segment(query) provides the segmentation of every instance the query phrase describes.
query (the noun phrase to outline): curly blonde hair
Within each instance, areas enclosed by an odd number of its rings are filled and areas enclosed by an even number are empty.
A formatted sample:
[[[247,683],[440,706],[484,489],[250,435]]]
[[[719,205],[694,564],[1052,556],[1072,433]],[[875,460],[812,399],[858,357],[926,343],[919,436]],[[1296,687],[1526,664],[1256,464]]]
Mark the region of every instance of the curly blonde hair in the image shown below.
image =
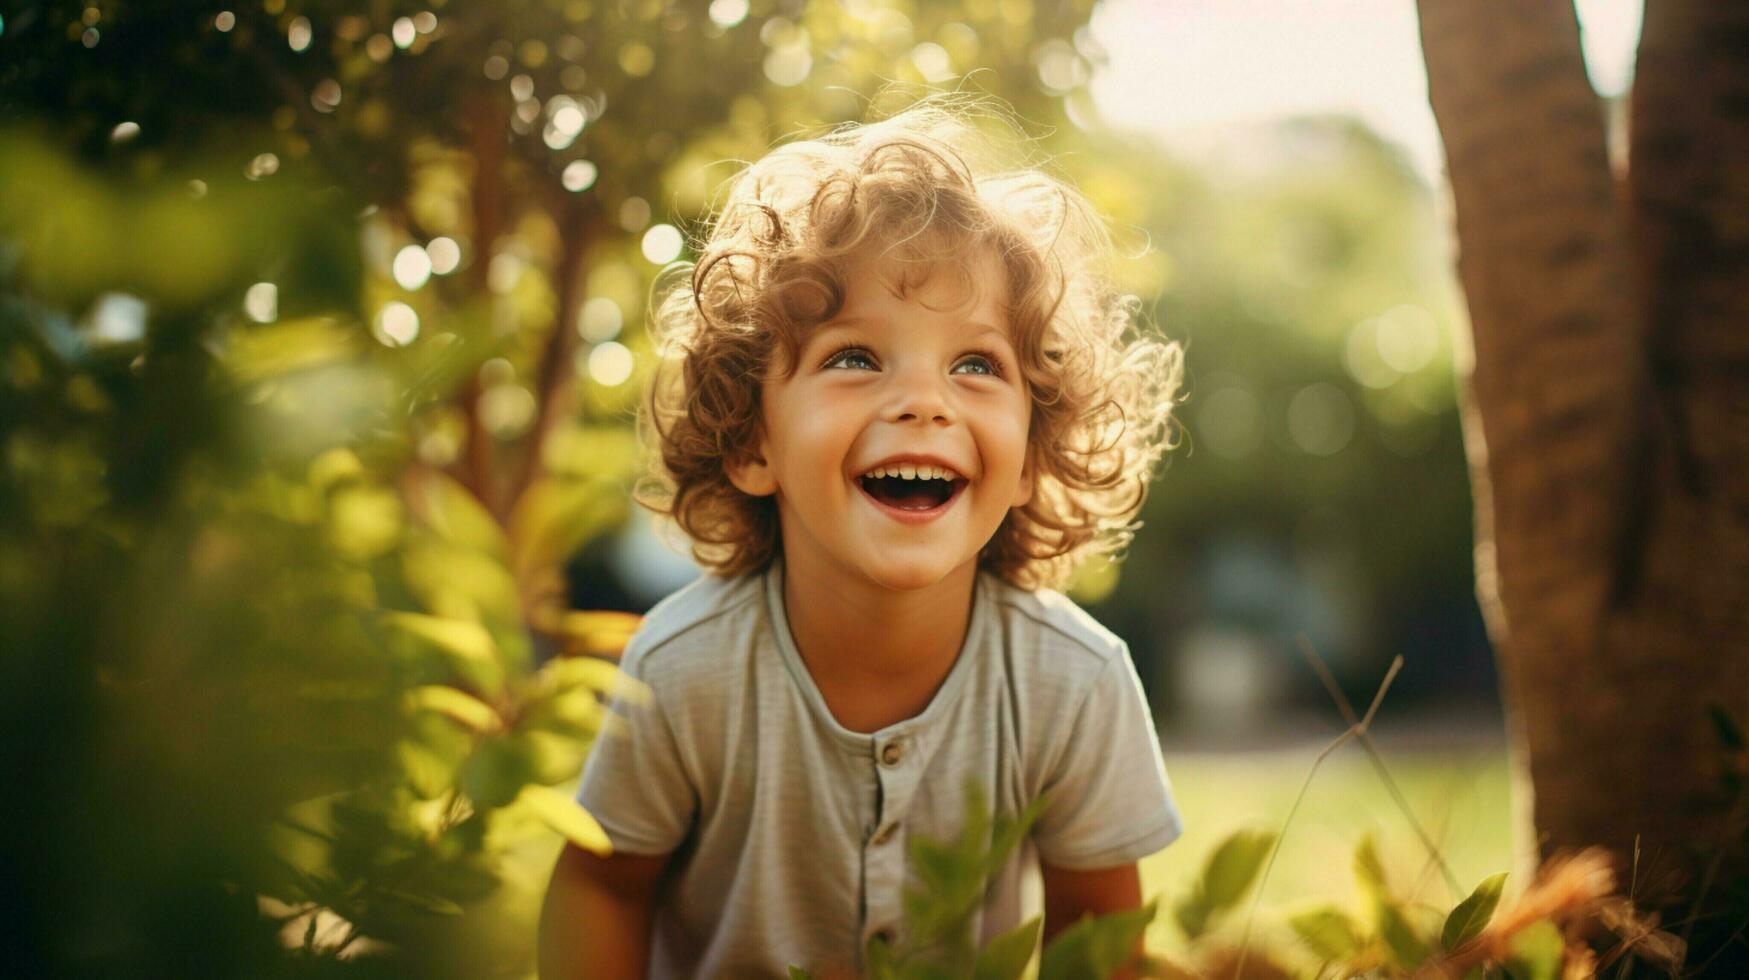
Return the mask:
[[[860,258],[876,256],[928,275],[944,267],[968,276],[971,257],[991,249],[1005,268],[1012,338],[1032,405],[1027,451],[1036,486],[1028,504],[1012,509],[979,555],[980,565],[1023,589],[1062,588],[1082,560],[1126,548],[1160,456],[1176,444],[1174,410],[1182,374],[1182,349],[1140,329],[1138,298],[1119,294],[1110,273],[1112,239],[1089,201],[1065,182],[1032,167],[999,169],[998,158],[1019,142],[988,134],[993,129],[1016,133],[1007,113],[933,98],[877,123],[844,125],[819,138],[782,145],[739,172],[697,241],[698,262],[674,266],[657,284],[651,320],[658,356],[639,414],[640,436],[653,451],[650,470],[633,493],[640,504],[680,525],[698,562],[722,576],[765,569],[781,546],[776,500],[744,494],[729,481],[728,467],[751,458],[762,428],[761,391],[770,371],[787,378],[809,330],[836,317],[843,303],[847,270]]]

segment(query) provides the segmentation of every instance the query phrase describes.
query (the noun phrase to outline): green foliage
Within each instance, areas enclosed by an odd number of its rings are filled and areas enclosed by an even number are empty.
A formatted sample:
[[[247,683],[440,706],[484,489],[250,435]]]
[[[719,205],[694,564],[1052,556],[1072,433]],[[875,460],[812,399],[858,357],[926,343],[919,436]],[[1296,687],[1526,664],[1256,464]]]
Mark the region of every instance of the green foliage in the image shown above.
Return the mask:
[[[1043,926],[1042,917],[1033,918],[991,940],[980,951],[971,934],[972,918],[981,906],[991,876],[999,872],[1042,811],[1046,801],[1038,799],[1017,815],[993,815],[985,790],[975,779],[967,780],[965,792],[965,816],[960,833],[953,840],[912,839],[908,848],[917,887],[908,887],[904,899],[904,934],[894,942],[874,936],[865,950],[863,976],[869,980],[921,980],[972,976],[980,980],[1018,980],[1030,964]],[[1154,902],[1142,908],[1089,917],[1061,931],[1043,951],[1039,980],[1093,980],[1109,976],[1130,961],[1132,949],[1155,916]],[[804,970],[791,966],[791,977],[809,977]]]
[[[1156,914],[1156,902],[1150,902],[1139,909],[1116,912],[1097,917],[1089,916],[1060,933],[1043,952],[1038,980],[1090,980],[1109,976],[1130,962],[1134,946]]]
[[[1267,860],[1277,840],[1277,835],[1267,831],[1243,829],[1233,833],[1213,851],[1196,886],[1173,907],[1176,920],[1187,936],[1194,939],[1203,934],[1213,918],[1232,908],[1249,889]]]
[[[1330,906],[1302,912],[1289,917],[1288,923],[1298,937],[1321,960],[1344,960],[1354,955],[1361,947],[1363,936],[1360,926],[1344,911]]]
[[[1507,874],[1502,872],[1489,876],[1479,883],[1475,890],[1455,907],[1446,919],[1441,934],[1441,946],[1448,952],[1455,950],[1480,934],[1490,921],[1500,900]]]
[[[1552,923],[1543,920],[1518,932],[1511,941],[1511,955],[1507,965],[1510,975],[1521,980],[1553,980],[1560,976],[1565,944],[1561,931]]]
[[[979,954],[975,962],[973,973],[974,980],[1012,980],[1021,976],[1030,962],[1039,940],[1043,925],[1042,918],[1036,917],[992,939]]]

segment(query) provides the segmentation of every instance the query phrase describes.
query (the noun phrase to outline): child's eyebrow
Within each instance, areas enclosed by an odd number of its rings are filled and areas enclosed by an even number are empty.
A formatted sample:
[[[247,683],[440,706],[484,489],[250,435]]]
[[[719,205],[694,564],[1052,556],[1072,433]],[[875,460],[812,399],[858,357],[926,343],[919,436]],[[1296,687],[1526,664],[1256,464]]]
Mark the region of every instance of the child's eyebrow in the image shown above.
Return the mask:
[[[885,321],[878,317],[859,317],[838,318],[820,325],[808,339],[807,343],[812,344],[821,338],[841,332],[852,330],[860,326],[881,325]],[[980,321],[960,321],[966,327],[977,332],[968,338],[968,342],[980,340],[987,336],[993,336],[1005,342],[1011,342],[1007,332],[996,326]]]

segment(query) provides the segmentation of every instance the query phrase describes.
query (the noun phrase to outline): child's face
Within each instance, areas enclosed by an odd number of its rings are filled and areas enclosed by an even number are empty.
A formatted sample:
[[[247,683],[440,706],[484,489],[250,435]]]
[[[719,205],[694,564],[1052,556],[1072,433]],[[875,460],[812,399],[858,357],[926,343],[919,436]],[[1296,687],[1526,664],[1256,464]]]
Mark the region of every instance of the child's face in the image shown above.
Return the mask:
[[[731,480],[745,493],[777,496],[786,562],[791,566],[847,573],[892,590],[914,590],[935,584],[975,560],[1011,508],[1026,503],[1033,492],[1027,449],[1031,407],[1002,308],[1005,273],[995,255],[984,254],[973,265],[975,291],[951,273],[936,274],[901,300],[866,263],[852,269],[841,314],[805,337],[795,371],[787,378],[768,377],[762,400],[764,431],[757,461],[730,469]],[[877,465],[906,456],[932,456],[958,476],[948,485],[865,477]]]

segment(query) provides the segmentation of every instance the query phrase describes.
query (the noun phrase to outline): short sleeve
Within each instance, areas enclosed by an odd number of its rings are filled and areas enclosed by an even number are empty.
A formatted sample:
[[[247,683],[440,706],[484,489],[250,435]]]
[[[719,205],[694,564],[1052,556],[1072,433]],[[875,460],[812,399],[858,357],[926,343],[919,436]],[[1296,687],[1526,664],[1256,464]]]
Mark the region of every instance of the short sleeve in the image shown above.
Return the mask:
[[[1183,824],[1168,779],[1153,720],[1126,645],[1102,667],[1072,719],[1061,751],[1043,786],[1045,805],[1032,833],[1043,864],[1078,871],[1128,864],[1163,848],[1181,836]]]
[[[639,684],[623,685],[609,703],[612,716],[604,726],[586,760],[576,800],[602,825],[616,851],[642,855],[668,854],[677,849],[695,818],[698,796],[683,767],[681,755],[662,703],[660,685],[651,683],[636,636],[622,656],[621,675]],[[632,693],[625,688],[643,691],[642,695]]]

